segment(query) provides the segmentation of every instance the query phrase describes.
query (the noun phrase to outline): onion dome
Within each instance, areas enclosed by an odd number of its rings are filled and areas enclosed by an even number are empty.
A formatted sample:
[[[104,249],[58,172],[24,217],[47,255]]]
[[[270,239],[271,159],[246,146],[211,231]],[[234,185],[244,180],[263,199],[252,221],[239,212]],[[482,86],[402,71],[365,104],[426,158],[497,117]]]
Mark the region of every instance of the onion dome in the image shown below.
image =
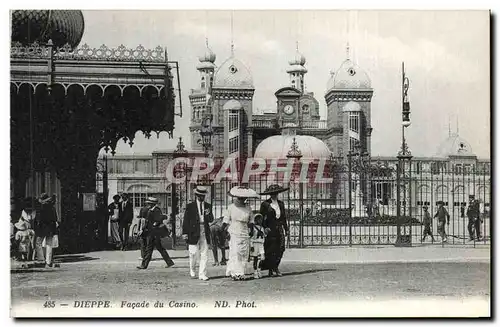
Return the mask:
[[[254,89],[253,83],[253,79],[249,69],[239,60],[232,56],[221,65],[215,74],[213,88],[219,88]]]
[[[243,108],[242,104],[238,101],[233,99],[226,102],[223,107],[223,110],[240,110]]]
[[[369,77],[366,72],[356,65],[349,59],[346,59],[340,67],[331,77],[328,82],[327,86],[327,90],[336,89],[371,89],[371,81]]]
[[[302,73],[307,73],[307,69],[303,66],[294,64],[295,65],[292,65],[286,70],[288,74],[289,73],[297,72]]]
[[[462,138],[456,133],[449,136],[437,149],[436,156],[442,158],[447,158],[451,156],[475,156],[470,145],[466,140]]]
[[[302,66],[306,63],[306,59],[303,54],[302,54],[297,50],[294,56],[289,62],[290,65],[298,65]]]
[[[350,101],[344,105],[342,110],[344,111],[342,112],[353,112],[362,111],[361,107],[360,107],[359,103],[352,101]]]
[[[295,139],[295,141],[302,158],[309,159],[330,158],[331,153],[327,145],[321,140],[315,137],[306,135],[296,135],[291,134],[287,135],[277,135],[266,138],[259,144],[254,154],[254,158],[271,159],[286,159],[289,152]]]
[[[69,44],[72,48],[76,48],[82,39],[84,30],[84,18],[81,10],[14,10],[12,13],[12,41],[24,44],[30,44],[35,42],[42,43],[47,43],[50,39],[57,48]]]
[[[200,62],[202,63],[205,62],[214,63],[216,59],[216,57],[215,53],[211,50],[209,46],[207,45],[205,50],[203,54],[202,54],[198,57]]]

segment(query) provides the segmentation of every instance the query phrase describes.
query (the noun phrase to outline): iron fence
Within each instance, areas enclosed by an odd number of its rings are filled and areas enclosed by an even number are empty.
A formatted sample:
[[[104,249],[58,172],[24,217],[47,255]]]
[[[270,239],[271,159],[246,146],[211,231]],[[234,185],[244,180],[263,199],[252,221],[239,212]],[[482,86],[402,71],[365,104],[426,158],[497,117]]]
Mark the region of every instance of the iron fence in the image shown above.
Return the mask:
[[[489,163],[465,166],[442,162],[412,160],[403,165],[397,160],[376,161],[369,158],[359,158],[350,162],[346,160],[330,160],[328,174],[332,180],[322,183],[291,181],[280,181],[279,177],[262,174],[251,178],[247,185],[259,193],[264,191],[269,184],[279,182],[290,189],[278,196],[284,201],[290,229],[288,240],[288,247],[351,245],[372,245],[395,244],[398,239],[398,232],[407,236],[411,244],[433,243],[430,237],[423,241],[424,225],[424,205],[432,217],[431,229],[436,243],[441,243],[442,239],[437,232],[437,218],[433,218],[437,210],[437,202],[442,201],[450,216],[450,224],[445,226],[448,240],[444,245],[465,245],[488,244],[491,238],[490,229],[490,199],[491,188]],[[209,183],[210,195],[206,198],[213,204],[213,213],[216,218],[223,216],[225,210],[232,200],[228,192],[237,182],[223,180],[218,183]],[[480,201],[481,220],[480,229],[481,238],[469,241],[467,209],[470,194]],[[195,185],[187,182],[187,186],[181,188],[185,204],[193,199],[192,192]],[[253,210],[259,210],[262,199],[249,199],[248,202]],[[176,221],[179,237],[183,209],[181,209]]]

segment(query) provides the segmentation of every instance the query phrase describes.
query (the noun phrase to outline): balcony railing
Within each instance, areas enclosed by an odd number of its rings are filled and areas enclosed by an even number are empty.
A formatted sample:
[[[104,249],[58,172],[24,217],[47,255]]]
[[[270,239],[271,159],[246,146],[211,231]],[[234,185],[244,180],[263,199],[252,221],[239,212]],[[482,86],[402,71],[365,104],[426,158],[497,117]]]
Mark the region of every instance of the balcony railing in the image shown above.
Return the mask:
[[[299,128],[304,129],[327,129],[327,121],[325,120],[317,120],[315,121],[302,121],[300,125],[299,124]],[[254,118],[252,123],[254,127],[261,128],[274,128],[274,120]]]
[[[315,121],[302,121],[300,127],[300,128],[305,129],[327,129],[327,121],[325,120],[319,120]]]
[[[274,122],[271,120],[255,120],[255,118],[252,122],[253,127],[262,128],[274,128]]]

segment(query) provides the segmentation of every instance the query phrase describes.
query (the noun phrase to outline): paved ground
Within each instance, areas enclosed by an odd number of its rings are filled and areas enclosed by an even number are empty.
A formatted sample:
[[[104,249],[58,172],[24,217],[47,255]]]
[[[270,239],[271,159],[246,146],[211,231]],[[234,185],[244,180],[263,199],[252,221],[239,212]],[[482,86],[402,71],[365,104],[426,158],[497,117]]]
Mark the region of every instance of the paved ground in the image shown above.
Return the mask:
[[[48,269],[41,268],[23,269],[14,268],[11,275],[13,308],[17,308],[27,303],[35,304],[41,308],[46,300],[55,300],[57,306],[64,302],[74,306],[74,301],[91,300],[108,300],[118,307],[122,301],[158,300],[168,302],[173,301],[193,303],[197,306],[213,307],[216,300],[225,300],[233,308],[238,300],[255,301],[255,305],[263,307],[265,303],[283,304],[290,303],[312,303],[318,301],[364,301],[370,303],[399,300],[478,300],[483,306],[489,304],[490,292],[490,247],[476,248],[444,248],[436,246],[410,248],[381,247],[377,248],[344,248],[296,249],[287,251],[282,266],[283,277],[233,282],[224,276],[224,267],[210,267],[209,274],[212,280],[205,282],[191,279],[188,275],[187,251],[170,251],[177,265],[168,269],[156,255],[148,270],[139,271],[134,267],[139,263],[138,251],[122,252],[97,252],[80,255],[61,256],[57,259],[61,264],[60,268]]]

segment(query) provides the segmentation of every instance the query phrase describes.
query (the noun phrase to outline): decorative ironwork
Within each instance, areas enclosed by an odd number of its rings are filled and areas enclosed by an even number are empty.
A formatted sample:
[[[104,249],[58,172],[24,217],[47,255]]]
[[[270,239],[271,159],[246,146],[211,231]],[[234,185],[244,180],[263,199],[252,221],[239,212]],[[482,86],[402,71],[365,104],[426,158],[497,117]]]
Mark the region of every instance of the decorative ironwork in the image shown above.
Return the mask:
[[[292,158],[298,158],[302,157],[302,154],[297,144],[296,139],[294,136],[293,141],[291,147],[287,154],[287,157]]]
[[[78,48],[74,49],[68,44],[51,50],[52,47],[35,43],[28,45],[23,45],[19,42],[13,42],[11,48],[11,58],[18,58],[41,59],[46,59],[50,58],[51,51],[54,51],[54,59],[69,60],[94,61],[136,61],[164,63],[166,60],[164,47],[158,46],[153,49],[147,49],[140,45],[134,49],[125,47],[123,44],[116,48],[110,48],[103,44],[98,48],[93,48],[86,44]]]
[[[409,148],[405,138],[403,136],[403,139],[400,150],[398,152],[398,156],[403,157],[411,157],[411,152]],[[404,132],[404,129],[403,130]]]
[[[177,146],[175,151],[174,149],[174,153],[177,155],[183,155],[187,154],[187,149],[186,151],[185,146],[182,140],[182,137],[179,137],[179,140]]]

